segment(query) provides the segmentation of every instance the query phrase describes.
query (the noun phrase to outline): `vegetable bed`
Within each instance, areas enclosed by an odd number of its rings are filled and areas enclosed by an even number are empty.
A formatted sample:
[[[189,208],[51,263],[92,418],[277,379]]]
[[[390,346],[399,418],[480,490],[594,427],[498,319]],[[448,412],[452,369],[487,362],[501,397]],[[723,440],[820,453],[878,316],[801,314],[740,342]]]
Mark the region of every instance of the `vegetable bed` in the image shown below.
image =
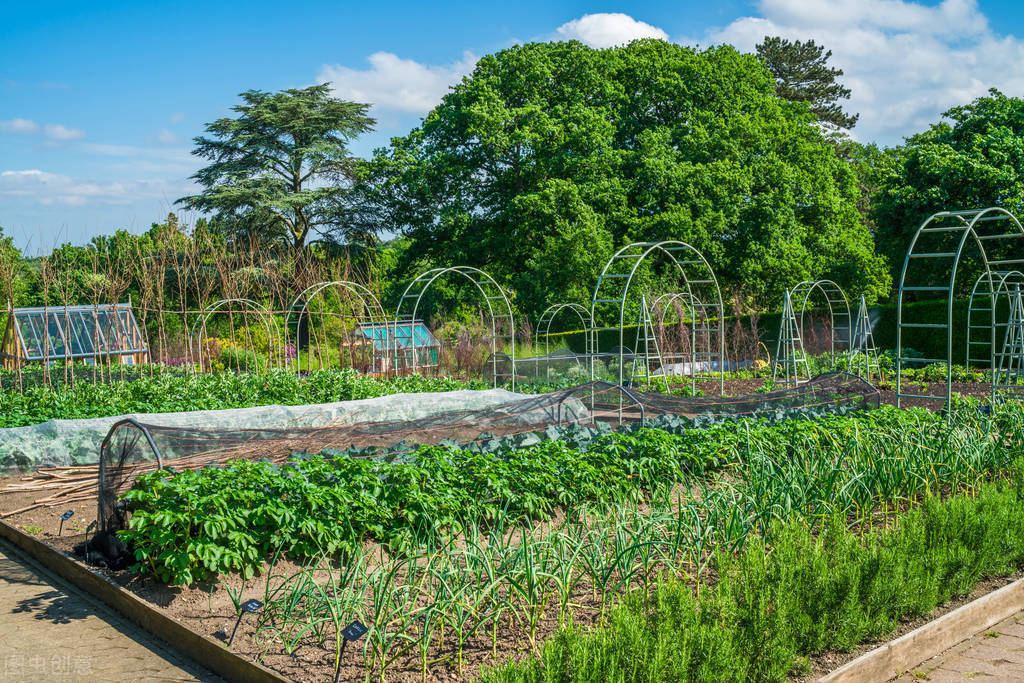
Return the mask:
[[[806,672],[816,652],[846,649],[971,588],[985,577],[1012,574],[1024,563],[1020,542],[1010,537],[1024,515],[1021,456],[1024,419],[1015,405],[983,416],[973,402],[962,403],[951,425],[932,412],[884,409],[860,415],[764,424],[749,420],[698,430],[647,430],[603,436],[580,448],[553,441],[491,455],[440,447],[422,448],[405,464],[304,455],[287,466],[239,462],[220,469],[149,475],[128,498],[135,511],[126,539],[133,541],[144,579],[131,582],[159,599],[176,593],[177,616],[206,629],[228,622],[242,600],[257,597],[267,606],[246,621],[232,648],[302,680],[333,680],[339,653],[338,631],[356,617],[371,629],[340,661],[342,677],[394,680],[482,676],[496,680],[605,680],[610,671],[622,680],[700,679],[717,667],[736,679],[777,680]],[[165,582],[200,581],[188,588],[167,588]]]

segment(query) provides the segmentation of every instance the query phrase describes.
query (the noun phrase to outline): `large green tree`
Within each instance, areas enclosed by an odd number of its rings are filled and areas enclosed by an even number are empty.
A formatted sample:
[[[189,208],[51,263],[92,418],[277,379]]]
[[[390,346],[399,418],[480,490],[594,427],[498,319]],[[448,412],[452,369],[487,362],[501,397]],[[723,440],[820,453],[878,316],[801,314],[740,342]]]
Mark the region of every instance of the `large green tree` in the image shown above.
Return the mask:
[[[204,188],[201,193],[179,199],[178,203],[190,209],[216,214],[223,225],[236,232],[270,238],[287,238],[296,248],[304,246],[313,234],[326,234],[344,242],[352,231],[361,236],[366,228],[358,218],[361,212],[348,202],[358,163],[347,150],[352,139],[371,130],[375,121],[367,115],[369,105],[340,100],[331,96],[329,84],[271,93],[252,89],[239,95],[244,102],[231,108],[238,116],[219,119],[206,125],[206,136],[195,137],[193,154],[211,162],[191,177]]]
[[[373,163],[377,199],[392,228],[412,238],[404,257],[415,264],[464,264],[482,267],[513,287],[524,310],[534,314],[552,301],[588,301],[600,268],[614,249],[630,241],[677,239],[692,243],[708,257],[727,289],[744,290],[775,306],[784,288],[807,277],[830,277],[872,296],[887,289],[886,270],[857,214],[857,179],[822,133],[806,105],[777,98],[772,77],[756,58],[724,45],[702,51],[657,40],[641,40],[624,47],[596,51],[577,42],[526,44],[482,58],[471,75],[455,87],[416,129],[378,153]]]
[[[1024,220],[1024,99],[1005,95],[994,89],[985,97],[981,97],[966,105],[953,108],[943,114],[946,120],[933,125],[926,131],[908,138],[903,146],[886,154],[880,173],[880,188],[874,198],[873,209],[877,230],[878,249],[889,256],[894,278],[898,277],[909,242],[922,221],[937,211],[1001,206]]]
[[[845,72],[827,65],[832,53],[812,41],[791,41],[777,37],[766,37],[763,42],[756,46],[756,54],[775,79],[778,96],[789,101],[807,102],[818,119],[837,128],[850,129],[856,124],[860,114],[848,114],[843,111],[839,102],[850,97],[851,91],[836,80]]]

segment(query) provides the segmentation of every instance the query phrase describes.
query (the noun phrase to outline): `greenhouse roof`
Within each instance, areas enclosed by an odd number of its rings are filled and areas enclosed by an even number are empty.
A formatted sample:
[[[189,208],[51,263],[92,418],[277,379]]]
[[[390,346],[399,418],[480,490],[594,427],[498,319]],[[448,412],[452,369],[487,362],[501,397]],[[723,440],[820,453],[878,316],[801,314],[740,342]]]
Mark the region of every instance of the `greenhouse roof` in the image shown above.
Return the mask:
[[[361,323],[358,327],[359,331],[366,337],[372,340],[376,349],[383,350],[396,342],[400,348],[408,348],[439,347],[440,343],[422,321],[397,323],[389,322],[385,324],[367,323]],[[389,338],[389,333],[393,329],[394,338]]]
[[[129,303],[96,305],[38,308],[13,308],[5,333],[5,340],[12,334],[22,360],[31,361],[85,358],[99,356],[147,353],[147,348]]]

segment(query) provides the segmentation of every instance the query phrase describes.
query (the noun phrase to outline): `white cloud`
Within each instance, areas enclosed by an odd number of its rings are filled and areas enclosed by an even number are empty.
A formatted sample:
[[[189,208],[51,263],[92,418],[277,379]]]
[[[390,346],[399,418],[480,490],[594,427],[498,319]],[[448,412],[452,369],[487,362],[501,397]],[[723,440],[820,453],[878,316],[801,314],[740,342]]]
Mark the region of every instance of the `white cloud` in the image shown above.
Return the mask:
[[[565,23],[555,31],[562,40],[577,40],[593,48],[605,48],[628,43],[633,40],[643,38],[653,38],[668,40],[668,34],[659,28],[635,19],[624,13],[598,13],[585,15],[578,19]]]
[[[63,125],[50,123],[45,126],[45,132],[48,137],[55,140],[66,141],[82,138],[86,135],[81,129],[69,128]]]
[[[50,123],[42,126],[34,121],[22,118],[16,118],[8,120],[0,121],[0,131],[27,134],[37,134],[43,131],[51,140],[67,141],[81,138],[85,136],[84,131],[59,124]]]
[[[130,181],[95,181],[76,179],[69,176],[35,169],[22,170],[8,170],[0,172],[0,196],[24,198],[44,206],[51,205],[81,206],[89,204],[112,205],[128,205],[141,198],[164,198],[172,188],[163,180],[138,179]]]
[[[162,144],[172,144],[177,142],[177,136],[172,132],[165,128],[162,128],[159,132],[156,137],[157,141]]]
[[[182,122],[185,118],[185,114],[182,112],[175,112],[170,115],[169,120],[172,124],[176,124]]]
[[[39,132],[40,128],[39,124],[29,119],[17,118],[0,121],[0,131],[7,132],[33,134]]]
[[[974,0],[946,0],[935,6],[901,0],[760,0],[759,16],[741,17],[723,29],[707,34],[709,43],[728,43],[749,52],[768,34],[795,40],[812,39],[834,52],[830,63],[846,72],[842,82],[853,91],[850,99],[843,105],[845,110],[862,114],[853,132],[858,139],[894,144],[938,121],[942,110],[969,102],[994,86],[1013,96],[1024,94],[1024,42],[1015,36],[996,34]]]
[[[83,150],[105,156],[128,158],[150,158],[188,164],[194,167],[197,162],[188,149],[182,148],[158,148],[100,143],[88,143],[83,145]]]
[[[369,69],[355,69],[339,65],[324,65],[316,78],[321,83],[330,82],[335,95],[344,99],[372,104],[376,109],[405,113],[425,114],[438,104],[450,87],[458,82],[473,69],[477,59],[471,52],[465,52],[461,60],[445,66],[427,65],[386,52],[377,52],[368,57]]]

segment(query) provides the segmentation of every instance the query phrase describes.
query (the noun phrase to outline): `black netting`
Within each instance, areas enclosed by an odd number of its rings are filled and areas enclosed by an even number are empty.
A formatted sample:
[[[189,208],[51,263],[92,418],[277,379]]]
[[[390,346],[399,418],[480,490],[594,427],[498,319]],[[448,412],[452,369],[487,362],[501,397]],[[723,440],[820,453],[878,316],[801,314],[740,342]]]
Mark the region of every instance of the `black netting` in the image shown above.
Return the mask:
[[[157,469],[160,465],[159,453],[147,436],[146,429],[133,420],[124,420],[113,425],[101,446],[98,471],[98,527],[89,544],[90,548],[104,558],[111,567],[120,567],[129,563],[131,558],[125,545],[117,536],[117,532],[126,528],[129,514],[120,496],[129,489],[140,474]]]

